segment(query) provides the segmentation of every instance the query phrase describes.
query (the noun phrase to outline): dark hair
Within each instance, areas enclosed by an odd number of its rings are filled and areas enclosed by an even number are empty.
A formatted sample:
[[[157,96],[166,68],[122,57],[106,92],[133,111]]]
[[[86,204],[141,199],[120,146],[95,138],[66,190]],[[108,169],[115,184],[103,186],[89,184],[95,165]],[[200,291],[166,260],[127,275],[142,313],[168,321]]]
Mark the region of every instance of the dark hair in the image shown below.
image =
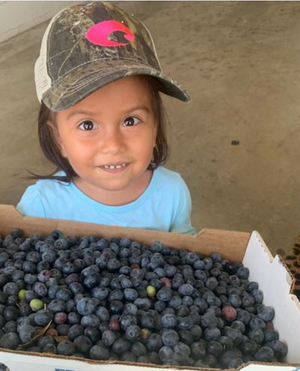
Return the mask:
[[[77,175],[67,159],[61,155],[60,148],[57,142],[56,136],[54,132],[56,125],[56,113],[52,111],[42,102],[40,108],[38,116],[38,135],[40,146],[44,154],[49,161],[57,167],[52,173],[45,175],[39,175],[32,173],[30,178],[39,179],[54,179],[67,182],[71,182],[73,178]],[[161,96],[159,92],[161,90],[160,85],[158,80],[152,77],[142,75],[150,90],[150,91],[154,115],[157,122],[157,131],[156,144],[153,151],[153,158],[148,168],[154,170],[158,166],[165,163],[169,154],[169,149],[166,137],[166,127],[167,119]],[[54,174],[61,170],[65,172],[66,176],[58,176]],[[49,125],[50,121],[53,126]]]

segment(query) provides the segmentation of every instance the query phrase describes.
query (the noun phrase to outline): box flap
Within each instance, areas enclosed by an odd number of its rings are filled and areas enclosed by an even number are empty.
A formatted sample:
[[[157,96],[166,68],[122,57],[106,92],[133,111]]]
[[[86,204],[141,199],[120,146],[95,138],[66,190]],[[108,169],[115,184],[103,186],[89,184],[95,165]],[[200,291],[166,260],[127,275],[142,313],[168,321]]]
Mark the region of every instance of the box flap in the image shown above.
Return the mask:
[[[289,363],[299,362],[300,338],[300,305],[299,301],[295,295],[290,294],[292,281],[289,273],[286,269],[279,256],[273,258],[271,254],[258,232],[253,232],[248,245],[243,262],[250,270],[250,280],[255,281],[259,283],[259,287],[264,293],[264,304],[273,306],[275,310],[274,327],[280,332],[280,340],[288,344],[288,353],[286,361]]]
[[[141,229],[110,226],[95,224],[53,219],[26,217],[22,217],[13,205],[0,205],[0,234],[4,235],[9,233],[15,228],[20,228],[28,235],[36,234],[38,230],[41,235],[46,235],[55,230],[60,230],[66,235],[74,235],[79,236],[95,234],[101,236],[106,236],[107,238],[118,237],[127,237],[149,245],[158,240],[169,246],[182,249],[188,249],[192,251],[200,251],[206,255],[214,251],[222,254],[227,259],[231,259],[241,261],[243,257],[250,237],[250,233],[229,231],[224,231],[209,229],[205,229],[195,236]]]

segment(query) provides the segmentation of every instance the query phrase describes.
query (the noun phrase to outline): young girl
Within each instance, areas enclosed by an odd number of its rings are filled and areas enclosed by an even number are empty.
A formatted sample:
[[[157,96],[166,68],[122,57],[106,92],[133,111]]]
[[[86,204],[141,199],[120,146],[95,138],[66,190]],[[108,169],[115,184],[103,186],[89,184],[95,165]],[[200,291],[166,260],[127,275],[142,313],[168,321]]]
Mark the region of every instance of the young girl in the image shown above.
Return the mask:
[[[189,101],[189,97],[180,85],[162,72],[150,33],[143,24],[112,4],[97,1],[73,6],[58,13],[51,21],[44,35],[39,56],[35,68],[35,75],[37,94],[41,104],[39,116],[39,141],[44,154],[57,167],[56,171],[48,176],[40,177],[36,184],[28,187],[17,206],[21,214],[29,216],[73,220],[87,222],[192,234],[197,233],[190,223],[191,201],[189,190],[180,175],[161,166],[167,160],[168,148],[165,133],[163,104],[159,92],[163,92],[184,101]]]

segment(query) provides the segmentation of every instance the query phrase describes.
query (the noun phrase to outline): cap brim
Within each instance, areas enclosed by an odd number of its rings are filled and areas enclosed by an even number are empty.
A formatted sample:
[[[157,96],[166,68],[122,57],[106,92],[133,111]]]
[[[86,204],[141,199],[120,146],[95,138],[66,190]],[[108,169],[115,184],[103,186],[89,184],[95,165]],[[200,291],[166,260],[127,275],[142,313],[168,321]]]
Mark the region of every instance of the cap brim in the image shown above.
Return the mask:
[[[168,95],[185,102],[189,102],[190,98],[188,94],[177,82],[161,72],[146,65],[130,61],[119,60],[117,61],[103,63],[103,61],[95,62],[91,64],[80,67],[56,81],[50,89],[43,95],[42,100],[49,109],[56,112],[64,110],[73,106],[97,90],[111,83],[127,76],[140,75],[145,75],[152,76],[158,79],[159,83],[159,90]]]

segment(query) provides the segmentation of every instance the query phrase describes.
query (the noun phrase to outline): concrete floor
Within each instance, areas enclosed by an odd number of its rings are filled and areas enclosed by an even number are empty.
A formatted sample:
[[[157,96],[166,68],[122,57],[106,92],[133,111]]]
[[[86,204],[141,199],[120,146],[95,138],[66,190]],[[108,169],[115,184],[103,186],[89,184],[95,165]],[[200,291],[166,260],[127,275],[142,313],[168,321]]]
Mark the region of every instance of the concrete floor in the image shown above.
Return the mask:
[[[213,2],[164,2],[151,2],[122,2],[121,6],[141,19],[152,32],[164,71],[179,81],[188,91],[193,98],[192,103],[186,104],[169,98],[165,99],[170,121],[169,133],[172,153],[167,166],[181,173],[190,188],[193,200],[193,223],[197,229],[210,228],[246,231],[258,230],[272,252],[286,251],[292,247],[294,240],[300,233],[300,107],[299,103],[300,97],[300,2]],[[0,204],[16,204],[26,188],[31,182],[25,179],[28,170],[38,173],[45,173],[50,167],[43,158],[37,143],[36,116],[38,107],[33,80],[33,68],[46,24],[43,24],[0,45],[0,144],[1,152]],[[239,145],[232,145],[232,140],[239,141]]]

